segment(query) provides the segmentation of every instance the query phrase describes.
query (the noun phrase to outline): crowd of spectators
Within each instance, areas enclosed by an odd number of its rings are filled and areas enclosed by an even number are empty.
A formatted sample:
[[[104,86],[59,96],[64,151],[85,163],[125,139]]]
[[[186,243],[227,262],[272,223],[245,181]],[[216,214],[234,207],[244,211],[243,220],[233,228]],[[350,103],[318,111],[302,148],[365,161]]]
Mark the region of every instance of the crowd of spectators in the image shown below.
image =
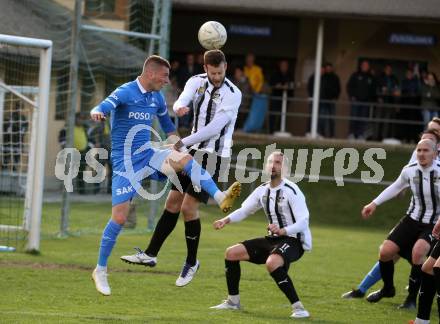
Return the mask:
[[[426,123],[438,114],[437,107],[439,106],[440,92],[435,74],[427,71],[419,71],[414,67],[408,67],[404,76],[401,80],[395,75],[391,64],[386,64],[381,72],[374,71],[368,60],[362,60],[358,68],[345,82],[345,89],[331,62],[324,63],[321,69],[318,133],[320,137],[331,138],[335,137],[335,120],[337,116],[337,104],[343,90],[346,91],[348,102],[339,101],[340,105],[349,105],[349,123],[348,138],[356,140],[379,140],[394,138],[407,142],[413,141]],[[228,77],[242,90],[243,98],[236,128],[248,132],[267,132],[272,134],[280,130],[280,118],[282,111],[283,95],[287,96],[288,102],[305,100],[305,98],[295,98],[295,79],[288,59],[279,60],[270,73],[263,70],[254,54],[250,53],[240,61],[235,60],[228,68]],[[193,75],[203,73],[203,54],[186,54],[184,61],[172,60],[171,82],[175,98],[182,91],[187,79]],[[191,131],[192,113],[178,119],[179,127],[183,133]],[[307,92],[309,103],[313,97],[314,77],[312,73],[307,84]],[[310,125],[310,117],[307,124]]]

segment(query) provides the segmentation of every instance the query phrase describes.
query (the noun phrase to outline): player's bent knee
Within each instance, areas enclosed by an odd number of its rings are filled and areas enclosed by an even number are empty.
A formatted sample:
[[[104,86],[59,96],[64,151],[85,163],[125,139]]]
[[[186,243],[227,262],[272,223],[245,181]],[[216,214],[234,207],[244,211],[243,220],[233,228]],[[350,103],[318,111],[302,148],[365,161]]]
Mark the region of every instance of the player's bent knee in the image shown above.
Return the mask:
[[[180,212],[182,203],[182,200],[175,201],[171,201],[167,200],[165,206],[166,210],[168,210],[170,212],[175,213]]]
[[[413,265],[418,265],[422,264],[426,254],[421,254],[417,252],[418,253],[413,253],[412,256],[412,260],[411,260]]]
[[[266,267],[269,272],[272,272],[278,268],[284,265],[284,260],[282,256],[278,254],[271,254],[266,261]]]
[[[236,244],[238,245],[231,246],[226,249],[225,254],[225,259],[231,261],[239,261],[246,260],[249,258],[247,254],[246,248],[241,244]]]
[[[170,159],[169,162],[173,169],[177,172],[182,171],[187,164],[192,158],[192,156],[188,154],[179,153],[179,155],[174,159]]]
[[[183,204],[181,207],[181,212],[183,213],[185,220],[189,220],[194,219],[197,215],[197,208],[193,208],[195,207],[189,204]]]
[[[127,217],[122,213],[113,213],[112,217],[113,221],[120,225],[124,225],[126,221]]]
[[[431,259],[433,258],[429,258],[423,263],[422,267],[422,271],[429,274],[433,274],[433,267],[435,263],[435,261]]]
[[[165,208],[169,211],[173,213],[175,213],[180,212],[180,211],[184,196],[184,194],[179,192],[178,190],[170,190],[165,203]]]
[[[388,261],[393,260],[395,256],[398,252],[399,250],[398,246],[394,243],[390,241],[385,241],[382,245],[379,252],[379,256],[381,261]]]

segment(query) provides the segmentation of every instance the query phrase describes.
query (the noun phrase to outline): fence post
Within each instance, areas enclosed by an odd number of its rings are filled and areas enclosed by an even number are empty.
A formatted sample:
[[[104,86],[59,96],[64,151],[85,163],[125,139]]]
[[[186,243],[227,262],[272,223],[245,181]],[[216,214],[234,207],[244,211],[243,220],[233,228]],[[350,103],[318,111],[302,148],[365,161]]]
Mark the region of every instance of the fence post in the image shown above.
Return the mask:
[[[275,136],[288,137],[292,135],[288,132],[286,132],[286,124],[287,104],[287,89],[284,89],[282,95],[282,106],[280,122],[280,131],[274,133]]]

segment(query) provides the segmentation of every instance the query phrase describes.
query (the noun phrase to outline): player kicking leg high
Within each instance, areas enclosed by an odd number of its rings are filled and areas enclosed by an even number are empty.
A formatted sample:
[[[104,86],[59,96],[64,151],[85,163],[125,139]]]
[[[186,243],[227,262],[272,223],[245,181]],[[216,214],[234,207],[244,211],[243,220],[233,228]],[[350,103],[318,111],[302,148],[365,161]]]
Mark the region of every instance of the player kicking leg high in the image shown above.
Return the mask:
[[[194,156],[213,175],[213,179],[217,180],[222,170],[228,170],[232,140],[232,135],[238,111],[241,101],[241,91],[225,76],[227,67],[226,58],[221,50],[211,50],[204,53],[204,68],[206,73],[193,76],[187,82],[183,91],[175,103],[173,108],[178,116],[182,116],[190,111],[188,106],[192,103],[194,114],[194,126],[191,135],[183,139],[175,145],[178,150],[182,146],[190,148],[190,154]],[[207,192],[195,190],[189,177],[182,173],[178,173],[179,181],[183,188],[182,193],[173,185],[166,201],[164,211],[157,224],[148,246],[144,251],[138,249],[138,254],[121,256],[121,260],[128,263],[149,266],[155,266],[157,262],[157,256],[163,244],[175,227],[180,213],[183,213],[187,251],[187,256],[182,270],[176,282],[176,286],[183,286],[191,282],[199,267],[197,253],[201,230],[201,225],[198,210],[200,202],[207,203],[209,196]]]
[[[192,181],[208,193],[219,205],[223,211],[228,211],[240,190],[240,183],[235,183],[225,192],[220,191],[210,175],[188,154],[169,149],[165,150],[158,150],[151,147],[150,135],[152,120],[157,116],[163,131],[169,135],[174,134],[175,129],[168,114],[166,103],[159,90],[169,82],[169,65],[168,61],[158,56],[151,56],[145,61],[142,73],[136,80],[125,84],[116,89],[112,94],[91,111],[91,118],[96,121],[104,120],[108,114],[112,113],[112,153],[113,171],[112,194],[112,217],[104,229],[101,241],[97,266],[92,275],[97,290],[104,295],[110,295],[111,291],[107,279],[107,262],[118,236],[127,217],[129,209],[129,202],[136,193],[142,190],[140,183],[146,174],[148,178],[155,180],[164,180],[168,177],[172,177],[177,172],[185,172]]]

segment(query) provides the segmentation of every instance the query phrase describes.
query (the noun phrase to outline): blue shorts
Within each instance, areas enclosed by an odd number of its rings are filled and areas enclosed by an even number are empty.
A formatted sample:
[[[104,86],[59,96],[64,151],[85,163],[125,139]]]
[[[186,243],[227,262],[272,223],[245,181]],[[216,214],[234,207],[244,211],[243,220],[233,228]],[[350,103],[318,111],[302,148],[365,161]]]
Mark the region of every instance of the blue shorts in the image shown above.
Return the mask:
[[[112,156],[113,175],[112,176],[112,206],[114,206],[131,200],[142,188],[141,183],[143,179],[148,179],[160,181],[164,181],[168,178],[160,171],[162,166],[162,165],[171,152],[171,149],[160,149],[150,148],[143,152],[142,153],[130,156]]]

